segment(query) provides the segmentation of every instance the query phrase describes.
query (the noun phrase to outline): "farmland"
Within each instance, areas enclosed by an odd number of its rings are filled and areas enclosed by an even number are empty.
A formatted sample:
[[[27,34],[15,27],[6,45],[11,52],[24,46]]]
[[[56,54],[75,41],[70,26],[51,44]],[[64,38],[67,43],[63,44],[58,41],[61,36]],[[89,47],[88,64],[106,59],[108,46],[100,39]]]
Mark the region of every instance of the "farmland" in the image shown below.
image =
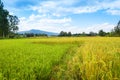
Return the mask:
[[[10,39],[0,40],[0,80],[83,80],[120,80],[120,38],[118,37],[59,37],[49,37],[47,38],[39,38],[19,39]]]

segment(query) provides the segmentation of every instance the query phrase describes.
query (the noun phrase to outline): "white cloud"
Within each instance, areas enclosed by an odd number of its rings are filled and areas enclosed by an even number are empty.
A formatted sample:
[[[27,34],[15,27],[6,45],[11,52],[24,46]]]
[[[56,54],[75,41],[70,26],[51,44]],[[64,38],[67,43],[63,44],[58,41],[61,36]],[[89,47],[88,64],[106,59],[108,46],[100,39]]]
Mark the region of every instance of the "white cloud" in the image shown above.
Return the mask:
[[[87,27],[85,31],[85,32],[89,32],[92,31],[97,32],[102,29],[103,30],[107,32],[111,31],[114,27],[115,25],[107,23],[105,23],[101,24],[94,25],[91,27]]]
[[[100,7],[90,6],[84,6],[86,7],[82,7],[74,8],[73,10],[74,12],[73,13],[77,14],[86,13],[90,13],[95,12],[100,9],[98,8]]]
[[[39,15],[34,15],[32,14],[29,18],[25,18],[25,17],[20,18],[20,26],[19,24],[20,28],[19,26],[20,30],[20,31],[34,29],[46,30],[47,31],[58,32],[62,30],[62,28],[63,30],[65,26],[64,25],[66,24],[70,24],[72,20],[71,18],[65,18],[67,17],[55,19],[51,18],[46,18],[42,17]]]
[[[82,33],[83,32],[88,33],[92,31],[95,32],[97,32],[102,29],[103,30],[106,32],[107,32],[111,31],[114,27],[115,25],[107,23],[101,23],[103,24],[98,24],[89,26],[87,27],[73,26],[66,27],[65,31],[71,31],[73,33]],[[64,29],[63,28],[63,30],[64,30]]]
[[[120,15],[120,9],[116,10],[118,9],[109,9],[111,10],[107,10],[107,12],[112,14],[113,15]]]
[[[112,15],[120,15],[120,0],[113,0],[111,1],[107,0],[110,2],[105,2],[105,1],[101,3],[98,4],[101,6],[101,11],[102,9],[106,10],[106,12]]]
[[[20,25],[20,30],[23,31],[21,30],[37,29],[49,31],[55,32],[59,32],[63,30],[64,31],[70,31],[74,33],[79,32],[77,33],[83,32],[87,32],[87,33],[91,31],[97,32],[101,29],[102,29],[107,32],[107,31],[111,31],[109,30],[113,29],[114,25],[108,23],[98,24],[96,25],[94,24],[84,28],[85,27],[78,26],[74,26],[72,23],[72,18],[69,17],[69,15],[74,14],[88,13],[92,13],[96,12],[100,10],[102,10],[113,15],[120,15],[120,0],[102,0],[100,3],[99,0],[85,0],[88,1],[88,5],[80,5],[74,6],[72,5],[76,5],[77,2],[84,1],[82,0],[47,0],[45,1],[40,1],[39,5],[33,6],[29,6],[29,9],[27,10],[32,10],[37,14],[31,14],[28,18],[22,17],[24,18],[20,18],[20,22],[21,20],[19,27]],[[90,1],[90,5],[89,3]]]
[[[71,31],[73,33],[80,33],[84,32],[89,33],[90,31],[97,32],[102,29],[107,32],[112,30],[113,29],[115,25],[114,25],[107,23],[92,25],[91,25],[87,27],[85,27],[75,26],[71,24],[72,20],[71,18],[60,18],[56,19],[50,18],[41,18],[41,17],[40,15],[36,15],[35,17],[35,15],[31,15],[27,20],[25,17],[20,18],[20,22],[21,20],[19,27],[20,25],[19,29],[20,27],[20,31],[34,29],[44,30],[46,31],[57,32],[59,33],[61,31],[67,31],[67,32]]]
[[[50,23],[55,24],[62,24],[67,22],[71,22],[71,19],[69,18],[57,19],[46,19],[48,18],[39,20],[40,23],[45,23],[52,24]]]
[[[81,2],[77,0],[71,0],[69,1],[67,0],[53,1],[50,0],[50,1],[41,2],[40,5],[36,6],[31,6],[30,8],[35,11],[39,11],[37,12],[45,14],[46,13],[54,14],[51,16],[58,16],[58,17],[63,15],[66,14],[77,14],[86,13],[90,13],[97,12],[99,10],[106,10],[113,9],[113,10],[117,8],[118,9],[120,9],[120,0],[113,0],[115,1],[108,0],[104,0],[100,2],[98,1],[96,1],[92,0],[94,1],[90,1],[86,0],[92,4],[87,5],[87,4],[83,6],[80,5],[75,7],[76,6],[71,6],[77,3],[75,2]],[[109,12],[112,14],[110,11]]]
[[[116,15],[119,15],[120,13],[119,14],[120,10],[120,0],[85,0],[87,1],[81,0],[44,0],[46,1],[42,0],[40,1],[38,0],[27,0],[26,3],[27,1],[30,2],[34,1],[32,2],[37,4],[35,5],[25,5],[22,10],[25,9],[23,10],[28,10],[32,9],[30,10],[36,11],[42,14],[51,14],[49,15],[59,17],[64,16],[70,14],[74,14],[89,13],[97,12],[99,10],[104,10],[108,13]],[[10,0],[6,1],[4,0],[2,1],[6,4],[4,5],[9,7],[6,7],[11,10],[9,11],[14,11],[14,13],[16,9],[17,10],[19,11],[19,8],[13,9],[13,5],[17,4],[15,3],[19,4],[16,2],[19,2],[19,0],[15,0],[9,1]],[[83,1],[87,3],[84,6],[80,4],[80,5],[75,6],[76,4],[83,3],[84,5]],[[21,2],[23,1],[24,3],[24,0],[21,0]],[[10,9],[9,6],[12,6]],[[30,9],[28,9],[29,6]],[[110,10],[112,9],[113,11]],[[21,11],[21,8],[20,9]]]
[[[99,3],[103,8],[107,8],[111,9],[120,8],[120,0],[114,0],[110,1],[108,0],[107,2],[103,1],[105,2]]]
[[[77,6],[79,7],[68,6],[62,5],[66,3],[63,3],[67,1],[66,0],[64,1],[62,0],[57,2],[55,1],[48,1],[44,2],[37,6],[30,6],[30,8],[34,11],[36,11],[43,14],[48,14],[48,13],[52,15],[50,16],[55,16],[59,17],[63,15],[64,16],[66,14],[73,14],[88,13],[95,12],[100,9],[98,8],[100,7],[92,6]]]

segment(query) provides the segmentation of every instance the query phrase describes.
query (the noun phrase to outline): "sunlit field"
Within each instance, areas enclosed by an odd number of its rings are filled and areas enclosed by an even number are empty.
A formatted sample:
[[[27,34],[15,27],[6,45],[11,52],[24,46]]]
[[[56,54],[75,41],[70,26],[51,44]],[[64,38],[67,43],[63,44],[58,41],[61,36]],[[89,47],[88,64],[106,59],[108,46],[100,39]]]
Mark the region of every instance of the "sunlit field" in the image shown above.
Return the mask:
[[[48,37],[44,38],[39,38],[19,39],[10,39],[0,40],[0,80],[120,80],[120,38],[118,37],[59,37]]]

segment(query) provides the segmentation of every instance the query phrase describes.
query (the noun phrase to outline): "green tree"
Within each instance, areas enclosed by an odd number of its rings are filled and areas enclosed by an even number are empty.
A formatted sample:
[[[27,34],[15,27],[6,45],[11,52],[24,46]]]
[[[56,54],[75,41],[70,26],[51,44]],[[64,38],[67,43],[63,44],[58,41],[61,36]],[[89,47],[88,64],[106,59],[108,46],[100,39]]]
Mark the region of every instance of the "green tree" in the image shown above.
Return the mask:
[[[8,17],[9,23],[9,31],[15,33],[17,33],[15,32],[19,29],[17,25],[18,25],[19,21],[18,17],[17,16],[9,15],[9,19]]]
[[[4,6],[1,0],[0,1],[0,36],[4,37],[3,38],[7,36],[8,32],[8,28],[9,26],[7,17],[8,17],[9,12],[3,8]]]
[[[87,33],[83,32],[82,31],[81,36],[86,36],[86,34]]]
[[[105,36],[107,34],[102,30],[100,30],[98,34],[100,35],[98,36]]]
[[[71,36],[72,35],[71,32],[67,32],[69,33],[62,31],[61,31],[59,35],[60,36]]]
[[[117,25],[114,29],[116,35],[119,36],[120,36],[120,20]]]
[[[96,36],[97,34],[97,33],[90,31],[92,32],[89,32],[88,36]]]
[[[5,37],[9,36],[9,35],[11,32],[14,33],[19,29],[17,25],[18,25],[19,21],[20,20],[16,17],[18,16],[13,16],[8,14],[10,13],[5,9],[4,8],[3,2],[0,0],[0,36],[4,38]]]
[[[64,36],[64,31],[61,31],[59,35],[60,36]]]
[[[69,36],[72,36],[72,33],[70,32],[69,31],[67,35]]]

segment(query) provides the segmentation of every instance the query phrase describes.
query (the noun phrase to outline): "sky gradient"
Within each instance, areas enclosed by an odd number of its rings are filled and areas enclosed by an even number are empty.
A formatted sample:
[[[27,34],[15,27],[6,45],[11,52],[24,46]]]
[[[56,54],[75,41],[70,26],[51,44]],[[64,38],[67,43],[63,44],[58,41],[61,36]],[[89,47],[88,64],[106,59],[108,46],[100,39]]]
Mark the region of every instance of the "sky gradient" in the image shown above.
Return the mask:
[[[10,14],[18,16],[20,20],[19,27],[19,31],[21,31],[33,29],[37,29],[41,30],[54,32],[67,31],[67,32],[70,31],[73,33],[80,33],[85,32],[87,33],[91,31],[96,32],[97,32],[101,29],[102,29],[107,32],[111,30],[115,26],[116,26],[118,22],[120,19],[120,0],[2,0],[6,9],[10,12]]]

